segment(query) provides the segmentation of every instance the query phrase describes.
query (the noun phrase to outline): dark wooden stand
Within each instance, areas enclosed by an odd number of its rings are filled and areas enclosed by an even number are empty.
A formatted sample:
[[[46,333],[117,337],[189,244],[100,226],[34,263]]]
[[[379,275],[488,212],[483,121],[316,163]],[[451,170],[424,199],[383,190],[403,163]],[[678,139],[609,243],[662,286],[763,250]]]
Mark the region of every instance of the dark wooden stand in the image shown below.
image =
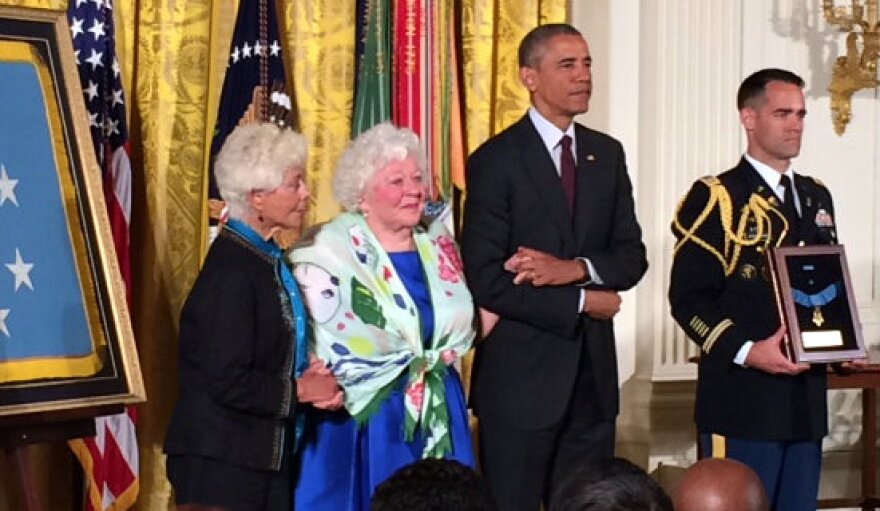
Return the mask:
[[[34,444],[64,441],[75,438],[90,437],[95,435],[95,424],[94,417],[121,412],[123,408],[118,405],[112,405],[73,411],[67,411],[0,418],[0,444],[17,474],[17,480],[25,511],[43,511],[41,501],[36,491],[29,453],[28,446]]]
[[[862,390],[861,482],[861,496],[854,498],[824,499],[818,500],[818,509],[857,507],[864,511],[880,509],[880,496],[877,492],[876,484],[877,466],[877,394],[880,387],[880,364],[875,363],[863,367],[856,371],[842,374],[830,372],[828,379],[828,389],[847,389],[856,388]]]

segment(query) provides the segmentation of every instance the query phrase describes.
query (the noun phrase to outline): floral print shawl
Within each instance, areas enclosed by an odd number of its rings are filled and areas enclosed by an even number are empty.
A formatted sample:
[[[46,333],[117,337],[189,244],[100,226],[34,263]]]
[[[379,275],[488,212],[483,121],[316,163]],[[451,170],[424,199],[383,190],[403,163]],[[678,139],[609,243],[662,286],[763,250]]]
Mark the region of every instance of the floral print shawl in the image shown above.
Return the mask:
[[[328,363],[345,392],[345,407],[358,422],[364,422],[377,410],[405,371],[407,379],[404,401],[406,416],[404,427],[407,440],[411,440],[417,427],[423,431],[425,440],[423,457],[440,457],[452,451],[443,378],[449,366],[468,351],[475,335],[473,327],[473,302],[465,283],[460,259],[454,241],[441,222],[434,222],[426,229],[417,226],[412,234],[424,269],[435,318],[434,332],[426,349],[423,344],[418,310],[398,275],[388,255],[375,238],[361,215],[345,212],[299,243],[290,254],[295,276],[304,294],[314,332],[313,349],[317,356]]]

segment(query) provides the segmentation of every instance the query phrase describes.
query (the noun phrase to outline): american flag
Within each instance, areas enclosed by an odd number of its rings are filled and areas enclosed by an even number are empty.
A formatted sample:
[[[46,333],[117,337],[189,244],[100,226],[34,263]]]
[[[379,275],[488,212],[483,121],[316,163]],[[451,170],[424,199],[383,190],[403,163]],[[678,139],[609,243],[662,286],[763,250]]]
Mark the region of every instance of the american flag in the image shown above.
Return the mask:
[[[228,68],[225,75],[211,148],[209,178],[209,210],[212,221],[226,221],[225,212],[213,172],[213,161],[228,136],[238,125],[259,122],[273,122],[283,127],[295,128],[295,119],[292,108],[292,100],[287,91],[283,50],[278,30],[276,5],[274,0],[241,0],[229,52]],[[211,240],[216,234],[216,225],[210,235]]]
[[[120,269],[130,294],[129,226],[131,210],[131,170],[129,158],[125,103],[119,63],[116,57],[114,36],[112,3],[108,0],[71,0],[68,11],[68,19],[96,156],[102,170],[104,193]],[[135,427],[136,409],[129,406],[126,412],[116,415],[96,418],[96,437],[72,440],[69,445],[83,466],[88,487],[86,510],[122,510],[134,505],[138,491],[138,450]]]

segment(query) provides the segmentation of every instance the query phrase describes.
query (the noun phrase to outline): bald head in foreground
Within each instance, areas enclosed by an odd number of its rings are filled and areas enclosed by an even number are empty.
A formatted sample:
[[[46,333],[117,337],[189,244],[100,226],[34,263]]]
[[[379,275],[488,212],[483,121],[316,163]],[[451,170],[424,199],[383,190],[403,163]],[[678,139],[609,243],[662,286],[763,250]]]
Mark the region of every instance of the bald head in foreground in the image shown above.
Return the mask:
[[[676,511],[768,511],[769,507],[767,495],[759,478],[747,465],[731,459],[708,458],[699,461],[688,469],[674,497],[674,507]]]

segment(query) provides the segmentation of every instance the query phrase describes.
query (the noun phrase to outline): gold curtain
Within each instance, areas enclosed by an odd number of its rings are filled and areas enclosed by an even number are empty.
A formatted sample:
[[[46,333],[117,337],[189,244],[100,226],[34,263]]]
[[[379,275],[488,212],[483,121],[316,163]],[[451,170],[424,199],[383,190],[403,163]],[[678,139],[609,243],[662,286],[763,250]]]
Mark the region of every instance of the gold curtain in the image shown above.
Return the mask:
[[[522,116],[530,103],[526,88],[519,82],[518,49],[519,43],[528,31],[541,24],[567,21],[569,9],[568,0],[461,0],[463,88],[465,96],[464,121],[467,141],[465,149],[469,154],[489,138],[512,124]],[[465,387],[469,392],[473,357],[473,351],[465,357],[462,366],[462,377]],[[463,202],[463,194],[458,199]]]
[[[4,0],[0,1],[0,5],[34,8],[56,10],[66,10],[68,3],[63,0]]]
[[[134,189],[131,228],[133,292],[132,317],[149,402],[139,407],[140,495],[135,510],[173,510],[172,491],[165,477],[162,442],[177,392],[177,328],[179,311],[197,273],[204,250],[205,230],[206,162],[233,28],[238,0],[115,0],[116,43],[128,101]],[[330,191],[334,161],[349,139],[354,77],[355,0],[277,0],[301,129],[310,142],[308,178],[313,200],[308,219],[313,223],[329,219],[339,211]],[[523,34],[539,23],[566,19],[567,0],[462,0],[466,108],[467,146],[470,151],[521,115],[529,101],[517,78],[516,47]],[[70,509],[75,499],[70,481],[71,463],[65,445],[32,447],[35,483],[47,509]],[[5,470],[0,490],[0,510],[21,508],[12,474]],[[66,0],[0,0],[0,4],[66,10]]]
[[[235,18],[236,0],[150,2],[127,0],[131,17],[117,11],[134,33],[122,59],[124,72],[132,81],[136,104],[132,111],[132,140],[138,142],[143,185],[132,214],[141,220],[132,226],[133,252],[143,259],[132,264],[136,274],[135,327],[149,400],[141,409],[138,431],[141,456],[141,495],[136,509],[157,510],[173,509],[172,491],[165,477],[162,442],[176,395],[176,331],[180,308],[198,271],[204,248],[206,162]],[[330,197],[329,180],[335,159],[348,139],[353,79],[354,2],[278,2],[285,37],[301,129],[310,141],[309,179],[313,197],[310,221],[321,221],[331,217],[339,210]]]
[[[211,37],[217,26],[227,26],[235,16],[216,17],[219,7],[212,10],[212,3],[199,0],[154,1],[118,0],[115,5],[116,21],[122,36],[118,50],[124,76],[133,86],[128,91],[134,181],[131,234],[133,289],[133,322],[149,402],[139,407],[138,438],[140,449],[140,494],[137,507],[141,509],[172,509],[171,489],[165,477],[162,442],[176,394],[176,327],[180,308],[199,268],[204,224],[204,162],[209,142],[208,118],[216,106],[208,104],[209,90],[218,87],[219,81],[215,57],[219,56],[225,62],[230,36],[223,42]]]
[[[328,220],[341,211],[332,194],[332,177],[336,159],[349,140],[355,68],[354,56],[355,46],[355,0],[297,1],[289,0],[285,3],[284,20],[286,24],[288,61],[293,72],[293,90],[300,130],[309,141],[308,183],[312,199],[307,221],[311,224]]]
[[[522,116],[529,103],[527,91],[520,83],[518,73],[518,44],[527,32],[540,24],[567,21],[568,2],[564,0],[462,0],[462,24],[464,83],[466,103],[465,123],[467,135],[467,150],[471,152],[487,139],[510,125]]]

